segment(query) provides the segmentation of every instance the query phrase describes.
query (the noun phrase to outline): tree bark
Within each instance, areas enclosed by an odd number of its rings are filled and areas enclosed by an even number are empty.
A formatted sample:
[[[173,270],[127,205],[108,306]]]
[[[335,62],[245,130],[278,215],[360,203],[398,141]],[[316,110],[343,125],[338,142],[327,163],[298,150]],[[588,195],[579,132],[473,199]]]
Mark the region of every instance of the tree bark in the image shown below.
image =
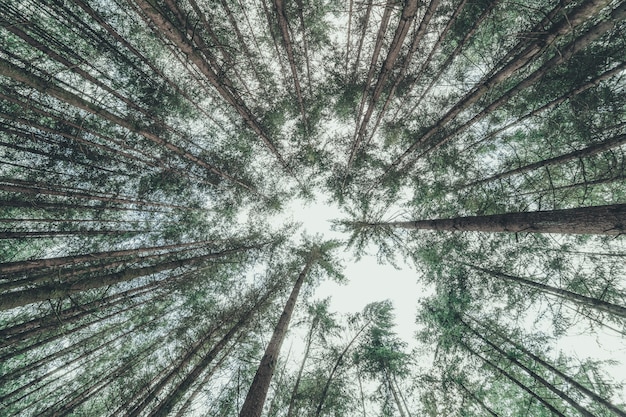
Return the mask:
[[[277,325],[269,342],[260,363],[239,414],[240,417],[260,417],[262,412],[265,401],[270,384],[276,365],[282,343],[286,335],[289,324],[300,290],[309,271],[316,259],[312,255],[308,260],[304,268],[298,277],[283,310]]]
[[[334,376],[350,348],[358,338],[367,328],[371,322],[367,321],[359,330],[340,354],[335,362],[333,367],[327,379],[321,394],[319,403],[318,403],[315,414],[315,417],[319,417],[321,413],[323,405],[331,383]]]
[[[591,145],[585,148],[555,157],[547,159],[523,166],[488,177],[468,184],[461,187],[463,189],[491,182],[512,176],[521,174],[544,167],[561,164],[584,157],[592,156],[620,146],[626,143],[626,134],[622,134],[602,142]]]
[[[300,383],[305,364],[308,358],[313,338],[313,334],[317,323],[315,317],[312,322],[307,336],[307,340],[304,354],[297,374],[295,383],[290,396],[289,404],[287,412],[286,417],[292,417],[294,410],[295,401]]]
[[[143,276],[151,275],[156,273],[181,267],[185,267],[196,266],[210,259],[218,258],[247,250],[252,248],[243,247],[245,248],[232,249],[186,259],[180,259],[142,268],[130,269],[107,275],[90,277],[76,282],[68,282],[55,285],[43,286],[36,288],[0,294],[0,311],[26,305],[33,303],[50,299],[62,298],[74,293],[116,284],[134,279]]]
[[[478,332],[461,319],[460,322],[473,334],[503,357],[508,359],[513,364],[527,373],[530,377],[539,382],[555,394],[564,401],[569,404],[581,414],[586,417],[595,417],[592,413],[580,404],[575,401],[558,388],[524,364],[519,361],[514,357],[502,349],[490,340],[485,337]]]
[[[486,273],[495,277],[500,278],[523,285],[534,288],[553,295],[581,306],[594,309],[621,317],[626,319],[626,307],[614,304],[592,297],[584,296],[576,293],[551,286],[524,278],[486,269],[469,264],[463,263],[465,265],[476,270]]]
[[[377,184],[392,171],[403,165],[402,169],[406,170],[415,162],[415,158],[408,162],[404,162],[420,146],[436,134],[448,123],[454,119],[463,111],[467,109],[495,87],[524,68],[545,52],[550,45],[577,26],[583,23],[606,6],[611,1],[607,0],[588,0],[579,5],[565,18],[555,24],[542,36],[527,46],[523,42],[512,50],[521,50],[514,57],[501,68],[489,74],[475,86],[434,124],[429,128],[422,135],[415,139],[414,143],[399,156],[392,161],[376,183]],[[556,9],[560,10],[561,6],[557,4]]]
[[[569,384],[589,397],[609,409],[614,413],[622,417],[626,417],[626,413],[616,406],[589,389],[564,373],[546,361],[531,352],[523,346],[515,342],[499,330],[492,327],[488,327],[471,316],[465,315],[473,321],[485,329],[493,332],[506,342],[513,346],[520,351],[561,378]]]
[[[503,369],[499,367],[491,361],[484,357],[464,343],[460,343],[466,350],[480,359],[485,363],[491,367],[504,376],[516,385],[536,399],[547,408],[554,414],[560,417],[567,417],[557,409],[544,398],[533,391],[512,375]]]
[[[514,212],[502,214],[427,220],[370,223],[366,222],[348,222],[347,224],[355,228],[370,227],[379,227],[400,228],[414,230],[461,231],[531,233],[586,234],[611,235],[622,235],[626,229],[626,204],[613,204],[615,205],[596,206],[546,211],[524,212]]]

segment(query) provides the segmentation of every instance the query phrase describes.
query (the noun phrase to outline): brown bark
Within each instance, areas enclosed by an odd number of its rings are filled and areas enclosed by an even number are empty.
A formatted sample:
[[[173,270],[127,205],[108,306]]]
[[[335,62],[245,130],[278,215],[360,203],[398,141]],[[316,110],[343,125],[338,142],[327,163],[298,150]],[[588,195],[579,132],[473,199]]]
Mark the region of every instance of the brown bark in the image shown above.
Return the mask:
[[[350,0],[349,6],[348,17],[347,37],[346,46],[345,69],[345,79],[348,80],[348,73],[349,57],[351,38],[352,18],[353,10],[353,6],[354,0]]]
[[[356,118],[356,123],[353,141],[350,152],[350,156],[348,161],[347,168],[349,170],[352,164],[357,151],[359,136],[359,132],[364,109],[368,99],[368,94],[370,90],[370,86],[382,47],[393,7],[393,0],[387,0],[385,8],[377,34],[376,40],[366,79],[363,87],[361,100]]]
[[[536,399],[547,408],[554,414],[560,417],[567,417],[558,410],[544,398],[533,391],[528,387],[521,382],[512,375],[503,369],[499,367],[494,363],[488,359],[484,357],[464,343],[461,342],[461,345],[467,350],[485,363],[504,376],[509,380]]]
[[[616,414],[622,417],[626,417],[626,413],[608,401],[564,373],[546,361],[531,352],[521,345],[512,340],[502,332],[496,329],[489,327],[472,317],[467,315],[471,320],[485,329],[493,332],[506,342],[513,346],[520,351],[528,356],[536,362],[549,370],[564,380],[570,385],[583,393],[595,401],[601,404]]]
[[[623,4],[614,10],[607,19],[591,28],[578,38],[565,47],[560,49],[559,53],[542,65],[542,66],[502,95],[483,109],[469,120],[461,125],[429,147],[424,153],[420,154],[420,158],[445,144],[455,136],[464,131],[493,112],[511,99],[516,94],[524,89],[529,87],[542,78],[553,68],[569,59],[575,54],[580,51],[599,38],[607,32],[615,27],[615,22],[622,20],[626,17],[626,4]]]
[[[0,177],[0,191],[13,192],[23,194],[47,195],[60,196],[71,198],[85,199],[112,203],[142,206],[150,206],[186,210],[190,210],[190,207],[172,204],[162,203],[143,200],[137,200],[130,196],[118,195],[111,194],[85,189],[66,186],[46,184],[42,182],[28,181],[11,178],[6,178]]]
[[[460,318],[461,323],[472,333],[503,357],[509,360],[513,364],[528,374],[529,376],[543,385],[564,401],[569,404],[581,414],[586,417],[595,417],[591,412],[567,395],[561,390],[552,384],[540,375],[535,372],[527,366],[519,361],[513,356],[509,354],[474,329],[461,319]]]
[[[274,8],[284,46],[287,56],[294,84],[296,96],[299,105],[305,131],[307,131],[307,119],[305,111],[303,97],[296,66],[294,53],[292,43],[289,32],[289,25],[285,11],[285,5],[283,0],[273,0]]]
[[[323,406],[330,387],[330,385],[343,360],[345,356],[361,334],[364,332],[371,322],[367,321],[355,335],[346,346],[337,358],[322,391],[319,402],[316,408],[315,417],[319,417],[322,411]]]
[[[594,87],[598,86],[601,82],[609,79],[616,75],[620,74],[626,67],[626,62],[625,62],[601,74],[587,82],[577,87],[541,106],[519,118],[502,126],[491,132],[490,132],[477,141],[464,148],[461,152],[464,152],[481,144],[486,142],[490,139],[508,129],[545,111],[553,108],[564,102],[573,98],[577,95],[582,93]]]
[[[286,171],[295,176],[278,150],[234,88],[231,88],[230,82],[226,77],[219,75],[213,67],[206,61],[212,61],[209,50],[197,34],[194,34],[191,42],[184,31],[176,27],[161,14],[146,0],[136,0],[135,2],[139,7],[149,18],[160,32],[164,35],[180,49],[218,92],[222,98],[238,112],[250,129],[254,131],[265,145],[277,159]],[[198,48],[193,46],[193,41],[197,44],[204,55],[202,57]],[[238,181],[236,182],[241,185],[252,191],[253,189]],[[230,181],[235,180],[229,176]]]
[[[409,52],[403,61],[400,71],[394,82],[382,108],[377,115],[374,126],[369,133],[370,139],[366,142],[366,146],[375,134],[390,103],[393,98],[398,87],[404,79],[411,62],[412,58],[425,34],[429,24],[439,4],[439,0],[431,0],[429,6],[424,15],[416,32]],[[467,0],[462,0],[455,13],[460,12]],[[417,72],[418,76],[422,74],[424,67],[427,63],[425,61]],[[431,57],[438,45],[437,43],[431,51],[431,53],[427,58],[427,62]],[[452,24],[452,18],[443,32],[446,32]],[[439,37],[442,39],[443,34]]]
[[[77,407],[82,404],[95,394],[103,390],[110,384],[121,376],[133,371],[133,367],[139,363],[144,357],[153,352],[153,350],[162,340],[158,339],[132,357],[129,362],[115,368],[110,372],[97,379],[90,385],[78,392],[74,392],[64,397],[47,410],[48,412],[47,416],[54,417],[59,417],[68,415]],[[73,394],[74,397],[70,399]]]
[[[76,282],[66,282],[53,285],[41,286],[36,288],[0,294],[0,310],[5,310],[45,300],[52,299],[63,298],[74,293],[113,285],[140,277],[155,274],[162,271],[171,270],[182,267],[188,267],[197,266],[211,259],[219,258],[251,249],[251,247],[245,247],[241,248],[226,250],[220,252],[184,259],[180,259],[166,262],[152,266],[133,269],[127,269],[119,272],[101,276],[92,276]]]
[[[290,398],[287,412],[286,417],[292,417],[294,412],[295,400],[297,395],[301,380],[302,375],[306,362],[308,358],[313,339],[313,335],[315,328],[317,324],[317,320],[313,319],[312,323],[307,336],[305,350],[296,378],[291,394]]]
[[[469,264],[463,263],[465,265],[477,270],[498,278],[536,289],[543,292],[553,295],[580,306],[597,310],[606,313],[626,318],[626,307],[614,304],[592,297],[582,295],[566,290],[558,288],[522,277],[510,275],[502,272],[494,271]]]
[[[615,205],[597,206],[547,211],[523,212],[515,212],[500,214],[442,219],[376,223],[358,222],[350,223],[355,227],[382,227],[401,228],[413,230],[464,231],[499,232],[555,233],[566,234],[590,234],[619,235],[624,233],[626,229],[626,204],[613,204]]]
[[[399,395],[393,381],[389,375],[386,376],[387,382],[387,383],[394,399],[394,401],[401,417],[407,417],[403,407],[401,403]]]
[[[276,326],[262,358],[239,414],[240,417],[260,417],[270,384],[277,362],[281,346],[286,335],[291,317],[300,291],[309,271],[317,257],[311,256],[307,261],[305,266],[299,275],[285,305],[282,313]]]
[[[584,157],[592,156],[620,146],[626,143],[626,133],[593,145],[565,154],[556,157],[550,158],[530,164],[513,169],[470,183],[461,187],[463,189],[480,185],[527,172],[541,168],[561,164]]]
[[[387,54],[380,71],[371,97],[369,101],[367,109],[357,133],[355,142],[348,160],[348,168],[350,167],[363,139],[366,134],[367,126],[376,105],[382,93],[386,83],[400,55],[400,51],[417,12],[418,6],[418,0],[410,0],[406,2],[392,41]],[[409,54],[405,59],[398,79],[399,81],[403,76],[403,71],[410,61],[413,53],[425,32],[426,26],[420,25]],[[431,5],[427,11],[425,17],[429,19],[432,13],[429,14],[432,6],[436,7],[440,0],[432,0]],[[388,97],[389,101],[395,90],[393,87]]]
[[[262,299],[244,313],[236,323],[211,349],[177,385],[168,393],[163,401],[154,409],[148,415],[148,417],[163,417],[168,415],[172,409],[181,399],[190,387],[227,345],[230,341],[239,331],[244,329],[255,315],[255,312],[261,309],[261,304],[267,301],[267,297],[263,297]]]
[[[252,187],[242,182],[191,154],[187,151],[173,144],[166,141],[155,134],[144,128],[139,128],[135,127],[134,123],[116,115],[76,95],[50,83],[33,74],[27,72],[13,64],[3,59],[0,59],[0,74],[21,82],[45,94],[49,95],[76,107],[103,118],[132,132],[139,134],[149,140],[200,166],[208,171],[240,186],[250,191],[255,191]]]
[[[478,29],[483,22],[491,13],[499,1],[500,0],[493,0],[490,4],[475,21],[474,23],[462,39],[439,67],[438,71],[431,78],[430,82],[415,101],[415,103],[405,115],[407,116],[415,114],[416,110],[421,103],[423,99],[430,91],[441,76],[449,67],[453,60],[458,56],[461,51]],[[392,120],[395,121],[400,111],[399,107]]]
[[[475,401],[486,411],[493,417],[500,417],[489,407],[479,398],[477,397],[475,393],[471,392],[468,388],[464,387],[466,386],[460,382],[455,380],[455,383]]]
[[[305,7],[302,0],[296,0],[298,8],[298,12],[303,40],[303,45],[307,76],[307,82],[310,96],[313,96],[314,94],[312,86],[311,69],[306,29],[303,11]]]
[[[217,243],[213,240],[193,242],[159,246],[145,247],[124,250],[92,253],[53,258],[38,259],[12,262],[0,264],[0,273],[6,273],[23,272],[35,269],[39,270],[58,266],[73,265],[78,263],[95,261],[131,255],[138,255],[144,253],[155,251],[168,251],[172,249],[178,249],[194,247],[194,246],[201,247],[208,244]]]
[[[352,78],[355,80],[359,65],[362,49],[363,44],[367,29],[369,26],[369,21],[373,4],[373,0],[368,0],[367,6],[362,25],[361,36],[360,34],[357,50],[356,56],[353,68]]]
[[[84,230],[62,231],[20,231],[0,232],[0,239],[27,239],[51,237],[81,236],[99,236],[122,235],[136,235],[146,231],[138,230],[101,230]]]
[[[72,371],[69,367],[88,357],[92,356],[97,352],[130,335],[145,326],[156,321],[164,316],[167,312],[161,312],[142,324],[137,325],[130,329],[95,347],[85,351],[74,358],[61,364],[55,365],[50,370],[9,393],[0,397],[0,401],[6,406],[10,405],[17,402],[50,384],[56,382],[58,377],[59,369]],[[3,378],[15,378],[54,360],[80,348],[76,344],[60,350],[40,360],[19,369],[19,373],[14,373],[3,375]],[[107,336],[107,333],[120,327],[130,321],[130,319],[111,328],[93,335],[85,339],[81,340],[80,345],[86,346],[86,343],[93,341],[100,341]],[[51,378],[47,383],[40,385],[34,390],[27,392],[27,388],[34,386],[52,375],[58,376],[55,378]],[[14,398],[13,397],[10,402],[6,401],[15,394],[21,394],[21,396]]]
[[[10,345],[14,345],[19,342],[37,337],[53,328],[64,326],[77,322],[88,317],[104,308],[108,309],[122,303],[127,302],[150,293],[160,283],[156,282],[132,289],[84,304],[75,306],[34,319],[0,330],[0,336],[3,339],[0,343],[0,348]],[[72,331],[68,329],[64,329],[65,336]]]

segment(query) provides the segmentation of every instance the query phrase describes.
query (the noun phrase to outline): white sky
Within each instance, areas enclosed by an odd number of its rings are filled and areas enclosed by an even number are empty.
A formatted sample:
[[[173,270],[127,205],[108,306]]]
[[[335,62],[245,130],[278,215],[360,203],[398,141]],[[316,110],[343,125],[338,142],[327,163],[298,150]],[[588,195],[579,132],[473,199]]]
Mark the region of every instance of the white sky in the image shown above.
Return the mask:
[[[393,302],[397,326],[395,331],[408,345],[409,350],[417,345],[415,341],[417,303],[420,298],[430,295],[431,291],[418,283],[418,274],[407,265],[399,265],[404,268],[398,271],[391,265],[378,265],[375,254],[363,256],[358,262],[352,257],[351,250],[347,250],[343,259],[343,272],[349,283],[341,285],[329,280],[322,283],[312,298],[317,299],[331,298],[330,311],[341,313],[359,313],[368,303],[390,299]],[[619,365],[606,369],[617,381],[626,380],[626,346],[623,337],[612,331],[591,335],[585,334],[585,326],[571,328],[568,336],[561,338],[556,347],[569,356],[582,360],[588,357],[601,360],[612,359],[619,361]],[[291,203],[275,221],[277,226],[289,220],[302,223],[302,230],[310,235],[321,234],[324,238],[346,240],[348,236],[330,230],[331,225],[330,221],[345,218],[345,214],[322,198],[317,201],[307,204],[297,200]],[[294,353],[300,349],[293,344]],[[626,399],[626,388],[621,396]],[[282,349],[288,349],[288,344]]]

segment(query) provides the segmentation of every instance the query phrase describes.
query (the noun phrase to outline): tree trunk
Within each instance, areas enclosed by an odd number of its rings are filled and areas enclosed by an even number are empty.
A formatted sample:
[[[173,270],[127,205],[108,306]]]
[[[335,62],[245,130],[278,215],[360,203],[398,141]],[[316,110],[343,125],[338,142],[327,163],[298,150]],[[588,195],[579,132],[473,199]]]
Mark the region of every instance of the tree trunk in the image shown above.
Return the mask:
[[[217,243],[213,240],[176,244],[140,248],[116,251],[90,253],[83,255],[69,256],[53,258],[38,259],[12,262],[0,264],[0,273],[7,274],[7,273],[24,272],[36,269],[40,270],[57,266],[73,265],[79,263],[110,259],[110,258],[142,254],[147,252],[187,248],[195,246],[201,247],[206,244]]]
[[[42,93],[49,95],[76,107],[86,111],[127,129],[132,132],[139,134],[149,140],[200,166],[209,171],[250,191],[255,191],[252,187],[246,184],[202,160],[176,145],[168,142],[151,132],[145,128],[137,128],[133,122],[118,116],[72,93],[52,84],[41,78],[25,71],[21,68],[3,59],[0,59],[0,74],[21,82],[33,88]]]
[[[564,163],[584,157],[592,156],[620,146],[626,143],[626,134],[619,135],[608,140],[588,146],[588,147],[565,154],[526,165],[479,180],[468,184],[462,187],[463,189],[491,182],[512,176],[517,175],[541,168]]]
[[[226,346],[235,335],[246,326],[255,315],[255,311],[259,311],[270,294],[268,293],[265,297],[261,298],[254,306],[246,311],[235,324],[213,347],[177,385],[168,393],[163,401],[153,410],[148,415],[148,417],[163,417],[168,415],[172,409],[182,398],[189,388],[209,365]]]
[[[591,412],[567,395],[562,391],[527,366],[505,351],[471,327],[460,318],[460,322],[472,333],[503,357],[508,359],[513,364],[527,373],[530,377],[539,382],[555,394],[564,401],[569,404],[581,414],[586,417],[595,417]]]
[[[555,415],[561,417],[567,417],[558,410],[544,398],[533,391],[512,375],[503,369],[499,367],[488,359],[484,357],[464,343],[460,343],[466,350],[480,359],[485,363],[494,369],[523,390],[525,391],[537,400],[547,408]]]
[[[305,364],[308,358],[313,338],[313,334],[317,323],[316,319],[313,319],[312,323],[307,336],[307,340],[304,354],[297,374],[295,383],[290,396],[289,404],[287,412],[286,417],[292,417],[294,410],[295,401],[298,391],[299,386],[301,381],[301,377],[305,366]]]
[[[511,49],[512,51],[521,50],[515,56],[500,69],[488,75],[475,86],[434,124],[423,133],[420,137],[416,138],[411,146],[391,163],[375,184],[377,184],[393,170],[397,170],[403,163],[402,169],[406,170],[415,162],[415,158],[405,163],[406,159],[417,150],[419,146],[426,142],[463,111],[467,109],[499,84],[527,66],[548,49],[556,40],[587,20],[607,5],[610,0],[589,0],[576,7],[566,18],[562,19],[551,27],[544,36],[540,37],[526,47],[523,42],[520,46]],[[560,10],[561,6],[557,4],[556,8]]]
[[[465,315],[473,321],[485,329],[493,332],[502,339],[534,360],[534,361],[543,366],[561,378],[569,384],[589,397],[609,409],[614,413],[622,417],[626,417],[626,413],[608,401],[567,375],[546,361],[531,352],[521,345],[515,342],[498,329],[492,327],[488,327],[484,324],[469,315]]]
[[[210,259],[218,258],[247,250],[252,248],[244,247],[245,248],[233,249],[190,258],[171,261],[152,266],[140,268],[124,270],[116,273],[102,276],[93,276],[77,282],[69,282],[35,288],[8,293],[0,294],[0,311],[26,305],[40,301],[51,299],[63,298],[73,293],[101,287],[113,285],[140,277],[149,275],[168,270],[184,267],[196,266]]]
[[[281,346],[286,335],[289,324],[300,290],[309,271],[315,261],[315,257],[311,256],[297,279],[270,340],[254,377],[239,415],[241,417],[260,417],[262,412],[266,397],[279,355]]]
[[[464,384],[455,380],[455,382],[458,386],[462,388],[463,391],[470,395],[471,398],[475,401],[486,411],[493,417],[500,417],[479,398],[472,392],[467,388],[466,388]]]
[[[315,417],[319,417],[321,413],[323,405],[331,383],[334,376],[342,362],[344,357],[357,339],[367,328],[371,322],[368,320],[350,341],[338,357],[331,371],[322,391],[319,402],[316,409]]]
[[[621,317],[626,318],[626,308],[618,305],[614,304],[592,297],[584,296],[576,293],[533,281],[522,277],[514,276],[499,272],[486,269],[469,264],[463,262],[463,264],[481,272],[519,284],[534,288],[553,295],[581,306],[594,309]]]
[[[446,231],[511,232],[575,234],[622,235],[626,228],[626,204],[616,204],[612,205],[586,207],[546,211],[524,212],[514,212],[502,214],[427,220],[371,223],[365,222],[348,222],[347,224],[355,228],[372,227],[402,228],[412,230],[429,230]]]
[[[401,403],[400,398],[392,380],[390,376],[386,375],[387,382],[390,390],[391,390],[394,400],[395,403],[401,417],[407,417]]]

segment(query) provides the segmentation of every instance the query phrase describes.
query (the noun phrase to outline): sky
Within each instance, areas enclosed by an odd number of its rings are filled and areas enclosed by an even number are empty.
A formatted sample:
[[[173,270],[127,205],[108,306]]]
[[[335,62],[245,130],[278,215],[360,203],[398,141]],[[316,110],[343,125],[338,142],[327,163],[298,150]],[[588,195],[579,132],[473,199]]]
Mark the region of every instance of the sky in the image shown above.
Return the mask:
[[[344,274],[348,282],[343,285],[330,280],[323,281],[315,292],[314,299],[321,299],[331,297],[330,310],[343,314],[360,312],[367,304],[388,299],[393,302],[397,325],[396,332],[412,347],[416,328],[415,321],[418,298],[426,290],[418,284],[416,272],[405,265],[400,271],[391,265],[379,265],[374,253],[363,256],[360,260],[354,259],[351,248],[337,254],[342,260]],[[307,204],[300,200],[293,201],[276,222],[280,224],[292,220],[302,224],[302,230],[311,235],[318,233],[329,239],[345,240],[349,237],[345,234],[331,230],[331,221],[347,217],[338,207],[318,196],[316,201]]]
[[[361,312],[367,304],[378,301],[389,300],[393,302],[396,319],[395,331],[407,344],[407,352],[418,345],[414,337],[417,329],[415,321],[419,299],[427,296],[433,292],[418,282],[418,273],[410,265],[400,265],[400,271],[389,264],[383,265],[378,264],[375,253],[365,255],[359,260],[354,259],[350,248],[343,253],[343,272],[348,281],[345,285],[328,280],[322,282],[315,292],[313,299],[322,299],[330,297],[330,310],[341,314]],[[626,346],[622,335],[610,330],[589,335],[585,323],[569,329],[568,334],[559,340],[553,353],[555,358],[560,350],[567,355],[582,360],[589,357],[601,360],[615,360],[620,362],[605,369],[618,381],[624,381],[626,377]],[[301,230],[310,235],[321,234],[324,238],[344,240],[349,237],[339,232],[331,230],[331,221],[347,217],[338,207],[319,196],[316,201],[307,203],[300,200],[293,201],[275,221],[277,226],[291,220],[302,224]],[[290,344],[290,349],[298,350],[298,346]],[[622,398],[626,399],[626,386],[622,393]],[[546,323],[546,330],[551,329],[551,323]],[[300,339],[296,335],[292,340]]]

